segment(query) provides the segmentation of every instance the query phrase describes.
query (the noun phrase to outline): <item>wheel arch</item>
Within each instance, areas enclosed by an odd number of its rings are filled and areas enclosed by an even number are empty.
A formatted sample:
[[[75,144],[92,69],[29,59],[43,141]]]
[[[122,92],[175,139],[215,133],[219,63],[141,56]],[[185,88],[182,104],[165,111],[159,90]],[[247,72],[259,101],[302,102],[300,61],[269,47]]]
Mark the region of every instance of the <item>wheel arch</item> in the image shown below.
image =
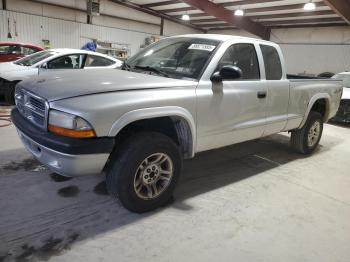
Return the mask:
[[[139,109],[128,112],[123,115],[116,121],[115,121],[110,130],[108,136],[112,136],[116,137],[129,127],[135,124],[151,122],[153,126],[155,122],[156,123],[163,124],[168,123],[164,121],[171,121],[178,140],[177,142],[181,147],[183,154],[184,158],[189,158],[193,157],[195,152],[196,138],[196,128],[194,119],[191,113],[187,110],[181,107],[171,106],[166,107],[160,107]]]
[[[323,117],[323,121],[326,122],[328,121],[330,112],[330,101],[331,99],[329,94],[327,93],[321,93],[313,96],[310,100],[307,107],[303,120],[299,127],[299,128],[303,127],[306,122],[310,112],[313,111],[320,112]]]

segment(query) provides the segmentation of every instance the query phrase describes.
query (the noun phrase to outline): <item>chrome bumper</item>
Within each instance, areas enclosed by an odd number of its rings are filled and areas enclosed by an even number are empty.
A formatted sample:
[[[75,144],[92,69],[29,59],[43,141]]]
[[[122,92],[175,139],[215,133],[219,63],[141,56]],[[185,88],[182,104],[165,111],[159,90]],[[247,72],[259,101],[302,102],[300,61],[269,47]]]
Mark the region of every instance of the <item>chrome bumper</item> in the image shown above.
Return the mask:
[[[109,156],[109,153],[89,154],[75,155],[62,153],[43,146],[34,141],[30,138],[17,129],[18,134],[24,145],[27,150],[40,162],[54,172],[64,176],[72,177],[76,176],[85,175],[97,174],[101,173],[106,163]]]

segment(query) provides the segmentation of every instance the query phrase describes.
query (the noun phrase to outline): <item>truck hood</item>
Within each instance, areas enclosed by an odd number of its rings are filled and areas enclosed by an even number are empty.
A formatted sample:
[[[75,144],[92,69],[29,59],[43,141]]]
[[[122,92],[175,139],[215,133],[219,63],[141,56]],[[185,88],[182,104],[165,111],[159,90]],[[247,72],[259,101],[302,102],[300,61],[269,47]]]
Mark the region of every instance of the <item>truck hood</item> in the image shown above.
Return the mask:
[[[343,90],[342,99],[350,99],[350,88],[344,87]]]
[[[37,95],[44,98],[49,101],[54,101],[74,97],[86,95],[119,91],[146,89],[180,87],[197,86],[197,81],[191,80],[182,80],[163,77],[141,73],[130,72],[117,69],[101,69],[99,70],[68,70],[64,72],[54,72],[35,77],[29,80],[25,80],[19,83],[18,86],[32,92]]]

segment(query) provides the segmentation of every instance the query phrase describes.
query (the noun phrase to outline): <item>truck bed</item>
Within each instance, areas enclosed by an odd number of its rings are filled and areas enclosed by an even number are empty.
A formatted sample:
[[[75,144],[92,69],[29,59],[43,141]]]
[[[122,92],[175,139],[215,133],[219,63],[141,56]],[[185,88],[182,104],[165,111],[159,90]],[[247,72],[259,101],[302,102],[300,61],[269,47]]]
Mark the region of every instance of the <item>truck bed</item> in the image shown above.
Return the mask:
[[[313,79],[324,80],[330,79],[334,80],[332,78],[320,77],[303,76],[299,75],[287,74],[287,79],[305,79],[305,80],[309,79]]]

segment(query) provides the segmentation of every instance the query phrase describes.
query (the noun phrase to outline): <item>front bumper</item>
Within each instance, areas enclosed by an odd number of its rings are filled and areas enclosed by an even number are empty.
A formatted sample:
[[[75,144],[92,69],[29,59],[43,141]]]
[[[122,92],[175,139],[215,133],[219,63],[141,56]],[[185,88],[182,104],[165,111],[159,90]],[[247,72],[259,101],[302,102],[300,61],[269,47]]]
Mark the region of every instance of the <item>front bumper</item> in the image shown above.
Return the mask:
[[[44,165],[48,167],[52,171],[59,174],[70,177],[83,175],[98,174],[102,171],[114,146],[114,138],[110,138],[106,137],[102,138],[80,139],[76,139],[58,136],[40,129],[36,127],[28,121],[19,113],[17,109],[13,109],[11,114],[13,122],[17,129],[19,136],[27,150]]]

